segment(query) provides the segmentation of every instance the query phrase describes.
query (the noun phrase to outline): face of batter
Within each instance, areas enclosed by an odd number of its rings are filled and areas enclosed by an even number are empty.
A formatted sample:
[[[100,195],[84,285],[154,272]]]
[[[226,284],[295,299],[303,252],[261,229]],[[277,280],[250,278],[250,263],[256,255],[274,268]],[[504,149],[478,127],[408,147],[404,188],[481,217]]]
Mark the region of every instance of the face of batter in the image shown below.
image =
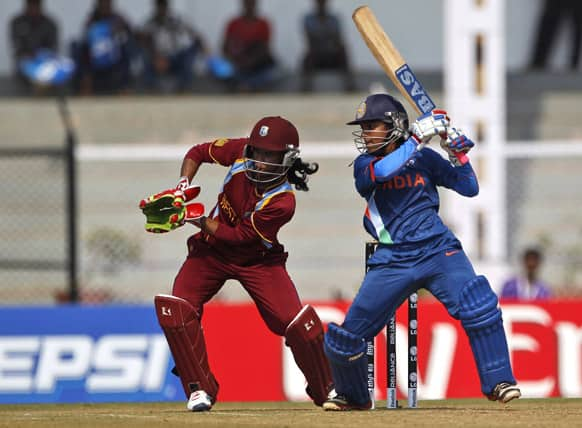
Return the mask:
[[[386,123],[382,121],[371,121],[367,122],[364,122],[360,124],[362,131],[361,136],[365,144],[368,154],[376,154],[383,155],[391,153],[395,148],[393,144],[386,145],[386,138],[390,129]]]

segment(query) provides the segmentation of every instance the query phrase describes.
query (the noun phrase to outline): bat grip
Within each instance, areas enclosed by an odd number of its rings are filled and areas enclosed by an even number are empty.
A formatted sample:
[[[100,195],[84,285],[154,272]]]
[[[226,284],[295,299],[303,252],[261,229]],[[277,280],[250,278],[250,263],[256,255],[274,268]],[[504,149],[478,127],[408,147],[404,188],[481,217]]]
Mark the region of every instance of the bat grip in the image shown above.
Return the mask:
[[[462,166],[469,162],[469,160],[465,153],[461,152],[457,152],[459,153],[455,153],[456,158],[458,159]]]

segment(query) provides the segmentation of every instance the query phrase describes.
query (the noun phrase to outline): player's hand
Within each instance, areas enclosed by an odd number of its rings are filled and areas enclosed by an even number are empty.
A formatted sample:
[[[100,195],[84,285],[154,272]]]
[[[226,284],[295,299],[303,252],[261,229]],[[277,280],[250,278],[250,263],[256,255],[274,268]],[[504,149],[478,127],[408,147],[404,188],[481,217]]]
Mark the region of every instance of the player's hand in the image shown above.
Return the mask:
[[[193,221],[201,217],[204,213],[204,206],[200,203],[187,203],[194,199],[200,192],[200,186],[196,185],[192,185],[183,189],[169,189],[153,195],[141,200],[139,206],[146,217],[146,223],[145,227],[146,231],[153,233],[165,233],[182,226],[187,222]]]
[[[204,205],[200,203],[191,203],[191,201],[197,197],[201,190],[200,185],[190,185],[187,177],[181,177],[176,189],[181,192],[175,200],[175,203],[182,206],[183,210],[180,214],[183,214],[183,218],[181,215],[179,221],[181,222],[180,226],[187,222],[195,223],[198,220],[204,215]]]
[[[181,176],[176,186],[176,189],[184,191],[186,189],[190,187],[190,183],[188,177],[184,176]]]
[[[169,189],[150,196],[141,200],[139,206],[146,218],[146,222],[145,227],[146,231],[153,233],[166,233],[180,226],[178,222],[182,209],[182,204],[175,204],[176,197],[181,193],[173,189]]]
[[[452,164],[456,166],[461,166],[470,161],[466,155],[466,153],[474,147],[475,143],[465,135],[462,130],[453,127],[447,128],[447,139],[441,138],[441,147],[446,151],[449,156],[449,159]]]
[[[190,203],[183,206],[184,210],[183,211],[182,225],[187,222],[194,224],[199,225],[199,220],[204,216],[205,206],[201,203]]]
[[[413,124],[411,128],[412,138],[419,144],[426,144],[435,136],[440,135],[443,139],[446,135],[448,126],[450,125],[450,120],[445,110],[436,109],[419,117]]]
[[[446,144],[452,151],[466,153],[475,146],[474,142],[467,137],[462,130],[452,127],[447,130],[447,135]]]

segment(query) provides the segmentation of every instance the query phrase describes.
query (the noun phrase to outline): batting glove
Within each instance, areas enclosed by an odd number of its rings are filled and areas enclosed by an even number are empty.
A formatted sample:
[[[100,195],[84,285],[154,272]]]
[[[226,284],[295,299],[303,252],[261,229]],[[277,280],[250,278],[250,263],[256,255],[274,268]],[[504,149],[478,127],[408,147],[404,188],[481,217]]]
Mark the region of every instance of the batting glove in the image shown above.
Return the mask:
[[[465,135],[462,130],[452,127],[447,130],[447,139],[441,138],[441,147],[448,153],[450,162],[455,166],[461,166],[469,162],[469,158],[465,154],[474,147],[475,143]]]
[[[419,117],[413,124],[411,130],[412,136],[418,144],[426,144],[435,136],[439,135],[443,138],[447,132],[447,128],[450,124],[450,120],[445,110],[436,109]]]

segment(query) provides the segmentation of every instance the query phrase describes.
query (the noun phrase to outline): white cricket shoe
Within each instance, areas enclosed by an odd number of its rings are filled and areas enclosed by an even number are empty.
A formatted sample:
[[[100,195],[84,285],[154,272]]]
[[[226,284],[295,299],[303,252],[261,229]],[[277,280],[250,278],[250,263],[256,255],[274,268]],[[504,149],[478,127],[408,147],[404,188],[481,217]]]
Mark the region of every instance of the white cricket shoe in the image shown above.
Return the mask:
[[[372,402],[368,400],[368,403],[361,405],[355,404],[350,402],[344,395],[335,393],[335,388],[334,390],[335,395],[329,395],[327,400],[323,403],[322,408],[326,411],[340,411],[363,410],[369,410],[372,406]]]
[[[498,401],[504,404],[510,402],[511,400],[516,399],[521,397],[521,392],[518,386],[505,382],[497,384],[492,393],[488,396],[489,400],[494,401]]]
[[[194,412],[209,411],[212,407],[212,401],[210,396],[206,392],[202,390],[197,390],[199,391],[192,392],[188,401],[187,406],[188,410]]]

